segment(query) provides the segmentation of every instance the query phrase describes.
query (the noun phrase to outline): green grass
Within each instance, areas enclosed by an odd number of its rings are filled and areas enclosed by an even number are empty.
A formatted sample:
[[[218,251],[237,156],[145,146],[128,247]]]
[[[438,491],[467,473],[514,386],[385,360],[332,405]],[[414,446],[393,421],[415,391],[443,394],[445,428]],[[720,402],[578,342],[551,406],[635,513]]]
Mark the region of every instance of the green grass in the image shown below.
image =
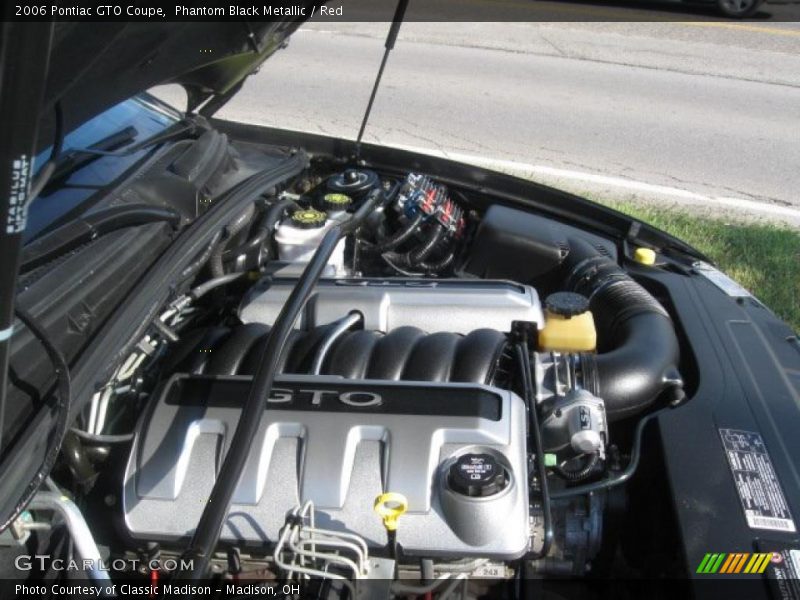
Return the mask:
[[[652,207],[629,202],[605,202],[608,206],[667,232],[697,248],[714,261],[718,267],[742,285],[793,327],[795,331],[800,331],[800,232],[786,227],[761,224],[730,223],[718,218],[700,217],[675,210]]]

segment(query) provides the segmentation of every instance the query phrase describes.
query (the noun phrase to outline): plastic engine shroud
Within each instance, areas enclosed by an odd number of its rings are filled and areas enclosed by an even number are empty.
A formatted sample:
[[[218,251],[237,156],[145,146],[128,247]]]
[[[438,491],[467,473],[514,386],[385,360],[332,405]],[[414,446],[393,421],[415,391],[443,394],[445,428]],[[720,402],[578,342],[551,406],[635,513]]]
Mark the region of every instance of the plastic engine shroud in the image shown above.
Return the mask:
[[[511,392],[479,384],[348,380],[331,376],[280,376],[222,531],[222,539],[257,544],[276,541],[288,511],[303,501],[312,500],[316,505],[318,526],[360,534],[371,546],[385,546],[387,536],[380,518],[372,511],[375,498],[383,492],[400,492],[408,498],[409,510],[401,519],[396,539],[406,553],[431,556],[480,556],[511,560],[523,554],[528,546],[528,505],[524,401]],[[125,473],[124,500],[125,524],[134,538],[175,542],[190,535],[200,516],[240,413],[241,404],[249,390],[251,378],[174,375],[155,397],[137,432]],[[448,488],[446,474],[455,461],[466,453],[488,453],[508,472],[509,483],[495,495],[473,499]]]

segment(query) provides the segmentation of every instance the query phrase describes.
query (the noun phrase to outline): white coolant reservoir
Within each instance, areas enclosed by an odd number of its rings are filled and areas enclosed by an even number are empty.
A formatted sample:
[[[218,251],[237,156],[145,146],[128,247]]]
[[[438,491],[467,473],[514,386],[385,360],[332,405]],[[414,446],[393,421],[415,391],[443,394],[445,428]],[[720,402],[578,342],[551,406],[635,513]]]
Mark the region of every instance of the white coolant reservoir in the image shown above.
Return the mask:
[[[335,224],[336,220],[329,218],[327,213],[311,208],[297,210],[279,224],[274,237],[278,247],[278,256],[280,260],[292,264],[309,262],[327,231]],[[328,261],[328,275],[339,276],[345,275],[344,253],[345,241],[343,238],[337,245]]]

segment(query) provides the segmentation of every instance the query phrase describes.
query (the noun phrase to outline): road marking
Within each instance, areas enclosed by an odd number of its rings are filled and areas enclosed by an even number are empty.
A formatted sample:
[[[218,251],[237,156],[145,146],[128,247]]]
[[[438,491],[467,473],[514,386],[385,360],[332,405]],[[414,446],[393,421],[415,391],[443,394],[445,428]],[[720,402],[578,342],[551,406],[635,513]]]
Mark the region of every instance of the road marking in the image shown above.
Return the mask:
[[[706,195],[683,189],[613,176],[602,175],[541,165],[537,165],[504,159],[486,158],[476,155],[425,148],[400,144],[384,144],[413,152],[430,155],[500,171],[507,170],[533,175],[537,175],[619,188],[639,192],[664,196],[701,203],[723,206],[745,211],[771,215],[800,220],[800,209],[739,198]]]
[[[764,33],[772,35],[800,37],[800,30],[793,30],[774,27],[767,27],[755,25],[712,22],[693,21],[691,22],[680,22],[679,24],[687,26],[704,27],[713,27],[720,28],[753,32]]]
[[[710,196],[683,189],[613,176],[602,175],[542,165],[538,165],[505,159],[490,158],[464,153],[397,143],[379,141],[370,143],[383,146],[470,164],[496,171],[513,171],[512,175],[535,181],[530,175],[536,175],[602,185],[696,202],[728,207],[745,211],[778,216],[800,221],[800,209],[739,198],[719,196]],[[294,132],[325,136],[329,135],[317,129],[295,129]]]
[[[553,16],[561,13],[572,16],[579,15],[584,17],[583,22],[595,19],[634,23],[644,22],[713,27],[786,36],[800,36],[800,31],[765,26],[720,22],[716,20],[723,17],[692,10],[692,5],[682,7],[678,4],[665,4],[667,8],[677,8],[678,12],[662,14],[658,11],[637,5],[636,2],[615,6],[591,4],[565,4],[555,1],[541,0],[537,2],[510,0],[460,0],[460,4],[471,4],[479,10],[484,9],[498,17],[498,10],[524,11],[524,16],[528,21],[545,23],[559,20]],[[564,22],[581,22],[581,19],[570,18]],[[499,21],[507,20],[500,15]],[[519,17],[519,12],[514,13]]]
[[[521,10],[536,14],[539,18],[532,18],[528,15],[529,20],[545,22],[553,21],[553,14],[561,13],[588,16],[587,20],[598,19],[604,19],[635,22],[647,22],[652,21],[657,22],[675,20],[671,17],[657,15],[652,12],[633,5],[629,6],[613,7],[590,5],[567,5],[556,2],[520,2],[505,0],[495,0],[488,2],[484,0],[461,0],[470,4],[483,6],[488,8],[487,3],[494,10],[505,8]]]

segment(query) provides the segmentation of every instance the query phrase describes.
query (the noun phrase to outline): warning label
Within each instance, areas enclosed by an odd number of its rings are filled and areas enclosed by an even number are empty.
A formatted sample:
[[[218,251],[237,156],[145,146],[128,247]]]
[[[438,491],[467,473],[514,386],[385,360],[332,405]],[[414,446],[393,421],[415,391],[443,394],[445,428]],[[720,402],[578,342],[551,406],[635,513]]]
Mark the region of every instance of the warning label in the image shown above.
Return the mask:
[[[719,429],[720,433],[732,473],[744,511],[748,525],[754,529],[790,532],[796,532],[796,527],[761,435],[756,432],[728,429]]]
[[[800,600],[800,551],[794,545],[768,540],[763,540],[758,543],[759,551],[773,552],[773,557],[766,571],[773,598],[781,600]]]

